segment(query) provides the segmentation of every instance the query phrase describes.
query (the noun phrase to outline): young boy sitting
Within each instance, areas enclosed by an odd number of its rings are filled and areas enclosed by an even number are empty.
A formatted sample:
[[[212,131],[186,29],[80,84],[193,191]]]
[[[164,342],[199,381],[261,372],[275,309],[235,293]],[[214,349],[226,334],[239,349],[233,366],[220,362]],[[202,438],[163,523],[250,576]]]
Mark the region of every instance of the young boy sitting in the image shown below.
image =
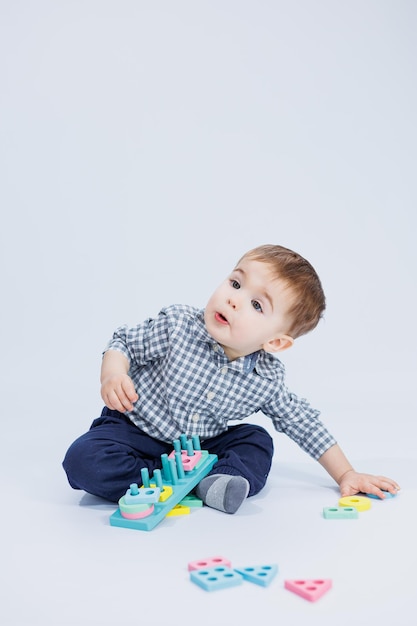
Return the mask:
[[[162,309],[158,315],[132,328],[124,326],[116,330],[105,351],[101,371],[101,395],[106,406],[87,432],[71,444],[63,463],[71,487],[117,502],[131,482],[137,482],[142,468],[147,467],[151,473],[161,465],[161,455],[172,451],[172,441],[184,433],[188,436],[198,435],[207,450],[219,457],[210,474],[197,485],[196,493],[207,505],[227,513],[235,513],[247,497],[257,494],[265,485],[273,458],[273,440],[264,428],[249,423],[229,425],[230,420],[241,420],[258,411],[270,418],[276,430],[285,433],[321,464],[338,484],[342,497],[364,492],[384,498],[384,490],[394,494],[400,487],[392,479],[356,472],[319,417],[319,412],[286,388],[284,365],[275,355],[291,347],[295,339],[315,328],[325,310],[325,298],[319,278],[310,263],[297,253],[278,245],[263,245],[244,254],[228,277],[211,296],[204,311],[185,305],[173,305]]]

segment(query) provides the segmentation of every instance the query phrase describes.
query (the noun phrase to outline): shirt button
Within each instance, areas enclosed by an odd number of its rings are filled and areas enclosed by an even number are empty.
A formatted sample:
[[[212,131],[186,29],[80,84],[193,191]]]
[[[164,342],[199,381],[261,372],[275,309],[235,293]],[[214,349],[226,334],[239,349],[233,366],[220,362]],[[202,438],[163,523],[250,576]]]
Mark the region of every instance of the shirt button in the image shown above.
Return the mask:
[[[210,390],[207,394],[207,398],[210,402],[215,396],[215,393],[211,391]]]
[[[213,351],[216,352],[218,351],[218,344],[213,344]]]
[[[220,371],[222,375],[225,375],[227,372],[227,367],[225,366],[223,367],[222,367]]]
[[[198,413],[194,413],[191,418],[194,423],[195,421],[195,423],[199,421],[200,417]]]

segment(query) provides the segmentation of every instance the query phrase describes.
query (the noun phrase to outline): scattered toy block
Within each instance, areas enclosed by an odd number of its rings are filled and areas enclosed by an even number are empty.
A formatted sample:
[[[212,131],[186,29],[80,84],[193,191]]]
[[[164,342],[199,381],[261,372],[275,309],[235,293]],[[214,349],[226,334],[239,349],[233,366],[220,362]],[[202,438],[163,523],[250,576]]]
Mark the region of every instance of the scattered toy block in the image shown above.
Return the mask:
[[[228,567],[222,566],[213,567],[193,570],[190,573],[190,580],[206,591],[211,591],[233,587],[239,585],[243,582],[243,578],[239,573]]]
[[[381,498],[378,496],[374,494],[367,493],[366,495],[367,497],[381,501],[382,501],[385,499],[391,499],[395,497],[396,497],[397,494],[393,494],[387,491],[383,490],[383,491],[385,498]]]
[[[275,563],[271,565],[263,565],[250,567],[238,568],[233,569],[240,574],[244,579],[250,582],[257,584],[261,586],[266,587],[270,584],[275,577],[278,571],[278,567]]]
[[[288,590],[298,595],[311,602],[315,602],[320,598],[332,587],[332,583],[331,579],[323,579],[305,580],[299,579],[301,580],[285,580],[284,587]]]
[[[188,570],[191,571],[195,570],[211,568],[221,566],[231,568],[231,562],[227,558],[220,556],[215,556],[209,558],[195,561],[188,563]]]
[[[356,496],[342,497],[339,501],[339,506],[344,507],[352,507],[356,508],[359,512],[367,510],[371,508],[371,502],[369,498],[355,495]]]
[[[359,518],[358,511],[355,507],[347,506],[341,506],[337,507],[323,507],[323,517],[326,519],[356,519]]]
[[[179,503],[169,511],[166,515],[166,517],[182,516],[183,515],[190,514],[190,508],[187,506],[183,505]]]
[[[207,451],[195,450],[199,444],[199,439],[194,437],[192,441],[185,439],[185,444],[187,448],[187,456],[198,456],[199,460],[193,468],[185,473],[182,462],[182,454],[174,449],[174,457],[168,458],[167,454],[161,455],[162,470],[155,470],[153,477],[149,477],[147,469],[141,472],[145,490],[160,489],[159,500],[153,504],[154,509],[144,517],[131,519],[121,514],[120,506],[110,517],[110,525],[138,530],[151,530],[162,521],[173,508],[183,500],[212,469],[218,458],[216,454],[211,454]],[[188,454],[193,450],[193,455]],[[133,494],[133,499],[137,496]]]

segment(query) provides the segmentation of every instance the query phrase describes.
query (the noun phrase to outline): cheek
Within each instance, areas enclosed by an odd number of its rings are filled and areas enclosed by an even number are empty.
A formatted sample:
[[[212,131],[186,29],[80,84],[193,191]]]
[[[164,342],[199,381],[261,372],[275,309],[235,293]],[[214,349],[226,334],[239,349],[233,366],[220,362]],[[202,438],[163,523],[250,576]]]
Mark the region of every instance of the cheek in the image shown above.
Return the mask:
[[[214,292],[210,297],[207,303],[207,308],[213,308],[215,304],[216,298],[216,293],[218,292]]]
[[[255,323],[252,321],[245,320],[243,323],[243,321],[237,325],[237,330],[240,335],[248,340],[255,338],[257,338],[260,332]]]
[[[212,294],[209,299],[209,302],[212,304],[217,301],[218,301],[221,296],[222,292],[222,288],[220,285]]]

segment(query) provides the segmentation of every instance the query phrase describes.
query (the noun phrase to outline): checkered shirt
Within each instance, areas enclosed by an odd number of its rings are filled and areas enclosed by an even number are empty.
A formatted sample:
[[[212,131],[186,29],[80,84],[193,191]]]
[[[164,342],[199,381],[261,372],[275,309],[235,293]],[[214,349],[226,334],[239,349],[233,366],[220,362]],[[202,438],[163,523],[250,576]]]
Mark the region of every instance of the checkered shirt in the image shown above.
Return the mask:
[[[161,310],[159,314],[132,328],[122,326],[116,330],[106,349],[121,351],[130,362],[129,375],[132,379],[139,397],[132,411],[126,413],[133,423],[149,435],[162,441],[171,442],[181,434],[197,435],[203,440],[226,431],[230,420],[241,420],[259,411],[271,418],[276,430],[285,433],[313,458],[317,459],[336,442],[319,419],[319,411],[313,409],[305,399],[300,399],[288,390],[284,382],[285,366],[274,356],[262,350],[254,354],[229,361],[222,348],[207,332],[204,322],[204,311],[185,305],[172,305]]]

